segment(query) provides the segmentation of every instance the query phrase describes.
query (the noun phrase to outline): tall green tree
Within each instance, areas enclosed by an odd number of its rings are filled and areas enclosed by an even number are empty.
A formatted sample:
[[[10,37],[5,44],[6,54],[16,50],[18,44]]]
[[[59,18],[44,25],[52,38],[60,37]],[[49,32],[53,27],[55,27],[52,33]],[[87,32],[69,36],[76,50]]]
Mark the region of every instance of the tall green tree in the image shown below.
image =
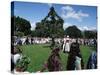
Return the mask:
[[[11,18],[11,24],[13,25],[14,31],[15,32],[23,32],[25,36],[26,35],[29,35],[31,32],[31,25],[29,21],[25,19],[18,16],[19,17],[13,16]]]
[[[85,30],[84,33],[84,37],[89,39],[94,38],[96,39],[97,37],[97,31],[87,30]]]
[[[35,30],[37,34],[37,36],[44,37],[49,37],[47,36],[52,37],[53,36],[58,37],[62,37],[64,32],[63,27],[63,22],[64,22],[62,18],[59,16],[58,15],[55,10],[54,7],[51,7],[49,12],[47,16],[42,20],[40,21],[42,22],[36,23],[36,26]]]
[[[64,30],[65,35],[68,35],[72,38],[78,38],[82,37],[82,34],[80,29],[78,29],[74,24],[73,26],[69,26],[69,27],[65,29],[65,32]]]

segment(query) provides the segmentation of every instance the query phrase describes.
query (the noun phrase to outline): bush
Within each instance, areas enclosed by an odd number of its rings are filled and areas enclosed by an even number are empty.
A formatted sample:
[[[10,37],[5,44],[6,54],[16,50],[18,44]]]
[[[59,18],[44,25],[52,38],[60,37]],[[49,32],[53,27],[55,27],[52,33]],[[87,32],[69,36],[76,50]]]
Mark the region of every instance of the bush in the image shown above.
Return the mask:
[[[24,33],[23,32],[19,32],[19,31],[14,34],[19,37],[25,36],[24,35]]]
[[[16,71],[18,71],[22,72],[26,70],[27,70],[28,66],[29,62],[30,64],[30,59],[28,57],[24,56],[22,56],[22,58],[18,60],[17,64],[16,65]]]

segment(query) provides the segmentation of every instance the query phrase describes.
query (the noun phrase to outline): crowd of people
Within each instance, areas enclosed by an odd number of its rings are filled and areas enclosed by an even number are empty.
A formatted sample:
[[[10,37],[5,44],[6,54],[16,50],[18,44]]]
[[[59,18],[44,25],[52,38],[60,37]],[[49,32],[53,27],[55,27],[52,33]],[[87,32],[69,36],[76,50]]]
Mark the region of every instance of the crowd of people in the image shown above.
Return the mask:
[[[43,44],[50,43],[52,40],[52,38],[48,37],[49,38],[37,37],[26,37],[28,36],[20,37],[15,36],[13,37],[14,39],[14,43],[15,45],[20,44],[20,45],[29,44]],[[77,41],[78,39],[78,43],[81,45],[95,45],[97,41],[97,39],[90,39],[78,38]],[[69,36],[62,38],[55,38],[54,41],[58,43],[64,43],[64,45],[67,41],[67,43],[71,43],[75,41],[77,39],[74,38],[69,38]]]
[[[42,44],[49,43],[51,39],[49,38],[45,38],[33,37],[18,37],[14,36],[13,39],[14,37],[14,44],[17,45],[17,44],[21,45],[25,45],[26,43],[26,45],[31,44]]]
[[[52,40],[53,39],[47,38],[31,38],[28,37],[24,38],[16,38],[15,43],[14,41],[14,45],[18,45],[18,44],[20,45],[27,44],[25,45],[30,44],[41,44],[48,43],[52,42],[52,46],[53,44],[54,46],[52,49],[52,51],[49,57],[48,58],[48,59],[44,64],[43,68],[39,71],[42,72],[47,69],[49,72],[54,71],[60,71],[62,70],[62,66],[60,54],[61,49],[64,53],[68,54],[68,60],[65,62],[68,63],[64,66],[66,66],[66,70],[74,70],[89,69],[96,69],[97,67],[97,40],[93,39],[87,39],[89,40],[85,39],[86,40],[80,39],[72,39],[68,37],[61,39],[59,39],[55,38],[53,42]],[[85,68],[82,56],[80,49],[80,45],[83,45],[81,44],[86,45],[94,45],[96,46],[96,50],[92,51],[87,63],[87,65]],[[18,59],[21,59],[21,52],[22,51],[18,50],[20,52],[16,52],[16,48],[15,47],[13,52],[12,50],[12,55],[15,55],[11,58],[13,58],[11,61],[13,65],[11,69],[13,70],[14,66],[15,66]],[[60,46],[57,46],[58,45]]]

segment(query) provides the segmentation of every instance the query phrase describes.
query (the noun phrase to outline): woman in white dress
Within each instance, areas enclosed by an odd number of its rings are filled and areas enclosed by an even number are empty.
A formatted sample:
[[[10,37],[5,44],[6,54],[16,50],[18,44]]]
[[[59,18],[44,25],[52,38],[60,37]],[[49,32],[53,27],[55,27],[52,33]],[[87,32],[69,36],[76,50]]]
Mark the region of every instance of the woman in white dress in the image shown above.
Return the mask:
[[[69,40],[65,40],[67,41],[63,44],[63,52],[66,53],[66,52],[70,52],[70,44]]]

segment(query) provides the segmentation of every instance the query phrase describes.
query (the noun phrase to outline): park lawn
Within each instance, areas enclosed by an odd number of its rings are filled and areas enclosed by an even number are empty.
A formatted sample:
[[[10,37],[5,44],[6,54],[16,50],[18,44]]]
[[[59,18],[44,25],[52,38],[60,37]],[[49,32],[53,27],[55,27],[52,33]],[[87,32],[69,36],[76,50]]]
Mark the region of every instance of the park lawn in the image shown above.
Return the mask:
[[[83,60],[85,68],[86,68],[86,67],[88,60],[89,57],[91,53],[91,50],[89,46],[80,45],[82,46],[80,46],[82,56],[83,58]]]
[[[30,59],[30,63],[28,67],[27,71],[31,72],[35,72],[40,71],[43,67],[44,62],[47,61],[48,58],[51,52],[51,51],[48,44],[43,45],[39,45],[35,44],[36,45],[25,45],[21,46],[22,52],[22,54],[28,56]],[[87,61],[89,57],[90,53],[89,47],[85,46],[80,46],[81,52],[83,57],[83,61],[84,61],[86,67],[86,65]],[[67,60],[68,54],[66,54],[61,51],[60,53],[62,66],[62,70],[65,71],[66,69]]]
[[[21,47],[23,51],[22,51],[24,55],[28,56],[30,58],[30,62],[29,66],[27,70],[30,72],[36,72],[42,69],[44,63],[48,58],[51,52],[51,51],[47,45],[23,45],[25,46],[21,46]]]

